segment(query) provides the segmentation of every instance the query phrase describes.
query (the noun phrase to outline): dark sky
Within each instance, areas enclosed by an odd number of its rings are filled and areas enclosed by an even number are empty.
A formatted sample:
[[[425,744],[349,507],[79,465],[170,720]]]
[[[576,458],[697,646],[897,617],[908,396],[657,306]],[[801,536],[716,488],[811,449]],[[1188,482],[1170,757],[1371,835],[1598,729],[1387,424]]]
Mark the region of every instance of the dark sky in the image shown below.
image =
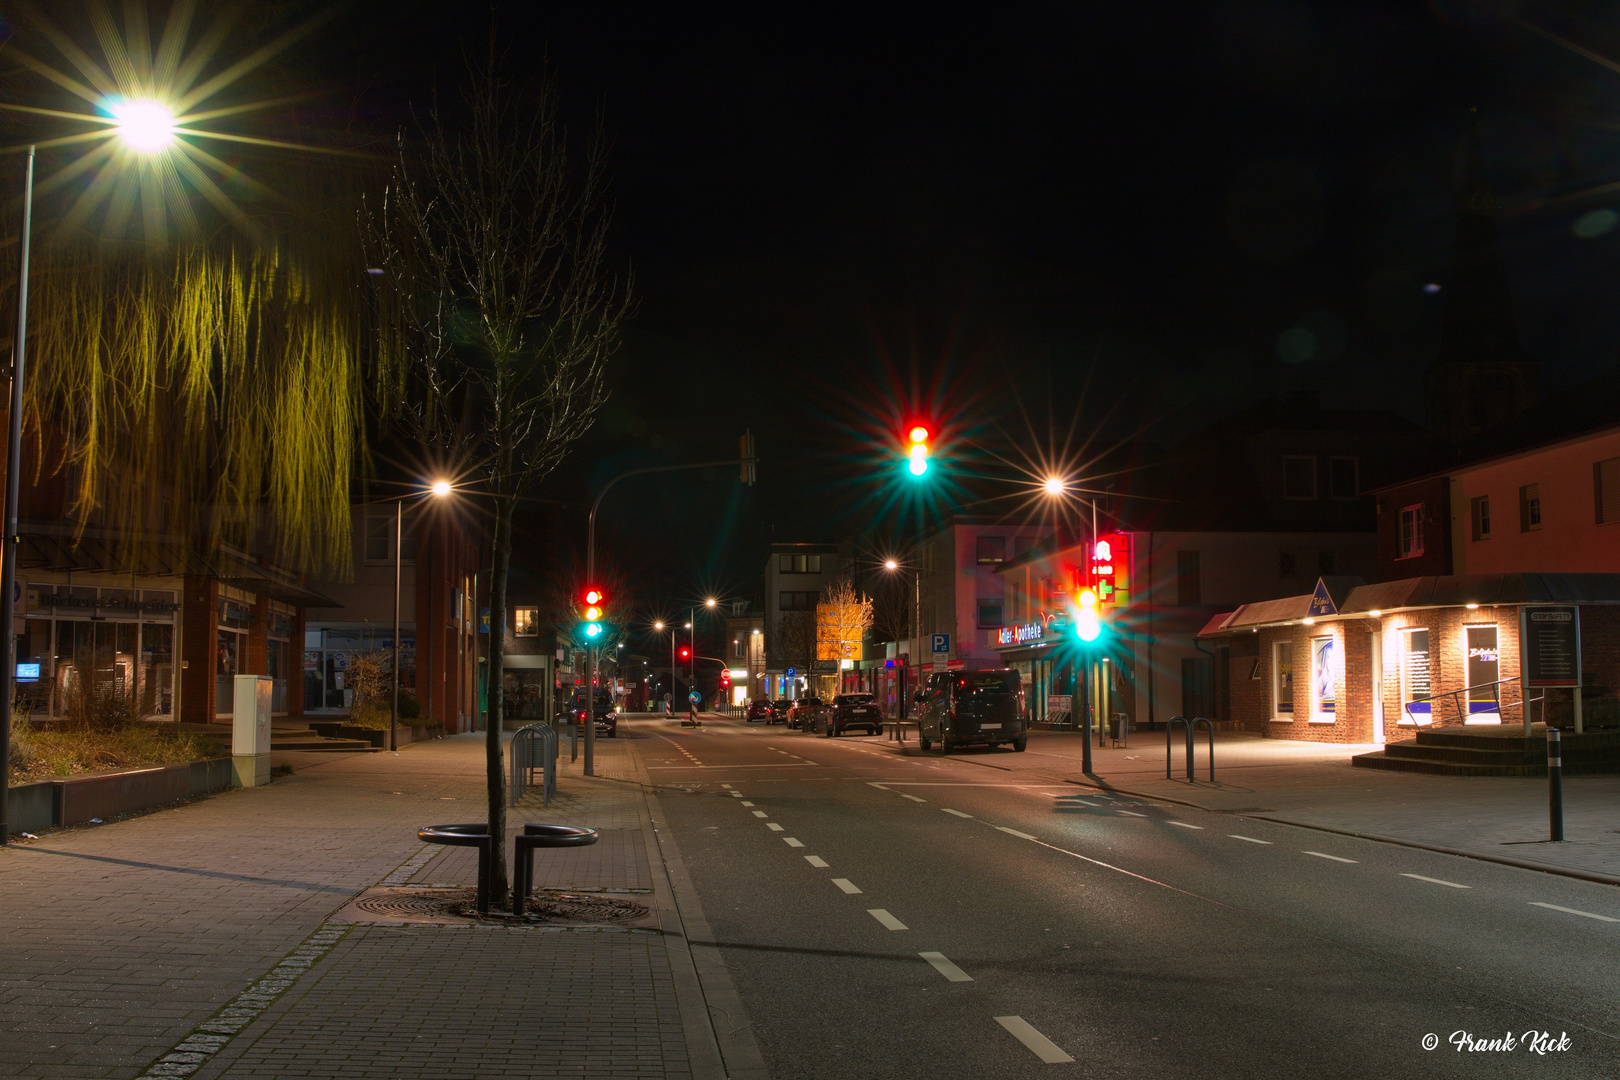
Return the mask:
[[[1620,280],[1620,233],[1597,186],[1620,181],[1620,74],[1545,36],[1620,58],[1620,9],[1611,4],[1131,3],[1016,5],[864,5],[504,4],[497,18],[515,72],[552,65],[579,130],[599,107],[615,143],[616,253],[634,264],[640,299],[603,424],[548,489],[578,499],[620,467],[731,455],[742,427],[755,430],[764,460],[759,487],[740,493],[729,472],[626,484],[611,497],[605,543],[656,592],[751,589],[766,540],[822,539],[883,513],[863,458],[884,452],[884,428],[913,386],[938,386],[951,422],[1027,445],[1047,442],[1047,425],[1162,437],[1270,393],[1306,387],[1343,406],[1393,408],[1421,420],[1416,385],[1435,348],[1447,265],[1460,141],[1476,107],[1523,344],[1545,362],[1545,384],[1557,388],[1613,362],[1620,326],[1611,296]],[[343,61],[370,80],[366,108],[383,115],[434,70],[447,85],[458,77],[461,47],[481,49],[488,15],[482,6],[362,4],[340,29],[355,42]]]

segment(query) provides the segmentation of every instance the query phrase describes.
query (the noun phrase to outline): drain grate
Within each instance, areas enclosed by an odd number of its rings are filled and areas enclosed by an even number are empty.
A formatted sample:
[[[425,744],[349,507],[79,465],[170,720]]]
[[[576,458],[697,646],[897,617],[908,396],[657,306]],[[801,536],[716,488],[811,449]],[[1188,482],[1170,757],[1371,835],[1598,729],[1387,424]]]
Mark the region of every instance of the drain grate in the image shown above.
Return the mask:
[[[639,919],[650,913],[647,907],[630,901],[604,896],[545,890],[533,895],[526,908],[534,913],[560,919],[594,922],[615,922]]]
[[[476,889],[443,889],[430,892],[398,892],[359,897],[352,906],[368,914],[385,917],[430,918],[462,914],[461,909],[472,905],[476,897]]]

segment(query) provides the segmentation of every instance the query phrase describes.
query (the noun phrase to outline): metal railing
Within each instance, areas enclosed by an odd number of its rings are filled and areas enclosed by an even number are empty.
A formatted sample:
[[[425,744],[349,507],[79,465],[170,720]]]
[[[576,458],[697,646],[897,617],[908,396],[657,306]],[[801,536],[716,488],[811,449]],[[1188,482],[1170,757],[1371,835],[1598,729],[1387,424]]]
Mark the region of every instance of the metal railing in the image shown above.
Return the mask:
[[[1203,717],[1197,717],[1190,721],[1180,715],[1170,718],[1166,727],[1166,779],[1172,779],[1172,752],[1173,732],[1179,723],[1185,730],[1185,763],[1186,779],[1195,782],[1195,733],[1198,725],[1203,724],[1207,730],[1209,751],[1209,781],[1214,782],[1214,733],[1213,722]]]
[[[533,783],[536,770],[541,772],[542,805],[548,805],[555,794],[558,750],[558,734],[550,724],[541,723],[525,726],[513,734],[509,750],[510,780],[509,784],[510,804],[515,806]]]
[[[1522,688],[1520,700],[1503,702],[1500,688],[1507,684],[1521,682],[1521,676],[1513,676],[1487,683],[1470,685],[1454,690],[1417,696],[1401,704],[1402,715],[1410,720],[1410,726],[1421,727],[1436,727],[1447,726],[1452,723],[1465,724],[1473,713],[1464,708],[1461,696],[1477,690],[1491,689],[1496,714],[1505,720],[1504,709],[1519,708],[1523,719],[1523,711],[1531,703],[1544,700],[1544,695],[1527,699],[1523,697]],[[1456,716],[1455,721],[1443,721],[1435,714],[1433,702],[1450,698]],[[1415,704],[1430,704],[1429,721],[1425,724],[1411,711],[1410,706]]]

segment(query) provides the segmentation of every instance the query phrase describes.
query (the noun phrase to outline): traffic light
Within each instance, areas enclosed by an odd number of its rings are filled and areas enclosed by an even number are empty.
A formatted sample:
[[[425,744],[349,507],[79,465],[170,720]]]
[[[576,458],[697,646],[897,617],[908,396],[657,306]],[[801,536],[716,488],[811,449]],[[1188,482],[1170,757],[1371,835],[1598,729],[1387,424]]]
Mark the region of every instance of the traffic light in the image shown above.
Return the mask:
[[[598,588],[590,587],[584,592],[583,601],[581,632],[587,643],[592,643],[602,636],[606,629],[604,621],[605,611],[605,596]]]
[[[907,451],[909,458],[908,470],[913,476],[922,477],[929,468],[930,442],[930,430],[924,425],[919,423],[912,426],[907,434]]]
[[[689,659],[691,654],[689,648],[682,647],[680,650],[680,657],[683,661]]]
[[[1077,611],[1074,623],[1076,633],[1080,640],[1087,643],[1094,642],[1100,636],[1102,628],[1098,610],[1098,595],[1092,588],[1083,588],[1076,593]]]

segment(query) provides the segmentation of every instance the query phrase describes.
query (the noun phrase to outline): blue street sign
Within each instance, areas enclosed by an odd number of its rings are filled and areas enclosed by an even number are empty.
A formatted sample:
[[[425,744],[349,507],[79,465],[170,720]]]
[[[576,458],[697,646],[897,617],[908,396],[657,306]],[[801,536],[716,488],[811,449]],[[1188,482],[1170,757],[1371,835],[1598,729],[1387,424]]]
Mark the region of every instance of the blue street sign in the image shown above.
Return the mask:
[[[796,676],[796,667],[789,667],[786,672],[787,677],[791,678]]]
[[[697,704],[701,702],[702,696],[700,692],[696,690],[689,691],[689,699],[692,704]]]
[[[932,652],[936,654],[950,653],[950,634],[946,633],[932,634],[931,640],[932,642]]]

